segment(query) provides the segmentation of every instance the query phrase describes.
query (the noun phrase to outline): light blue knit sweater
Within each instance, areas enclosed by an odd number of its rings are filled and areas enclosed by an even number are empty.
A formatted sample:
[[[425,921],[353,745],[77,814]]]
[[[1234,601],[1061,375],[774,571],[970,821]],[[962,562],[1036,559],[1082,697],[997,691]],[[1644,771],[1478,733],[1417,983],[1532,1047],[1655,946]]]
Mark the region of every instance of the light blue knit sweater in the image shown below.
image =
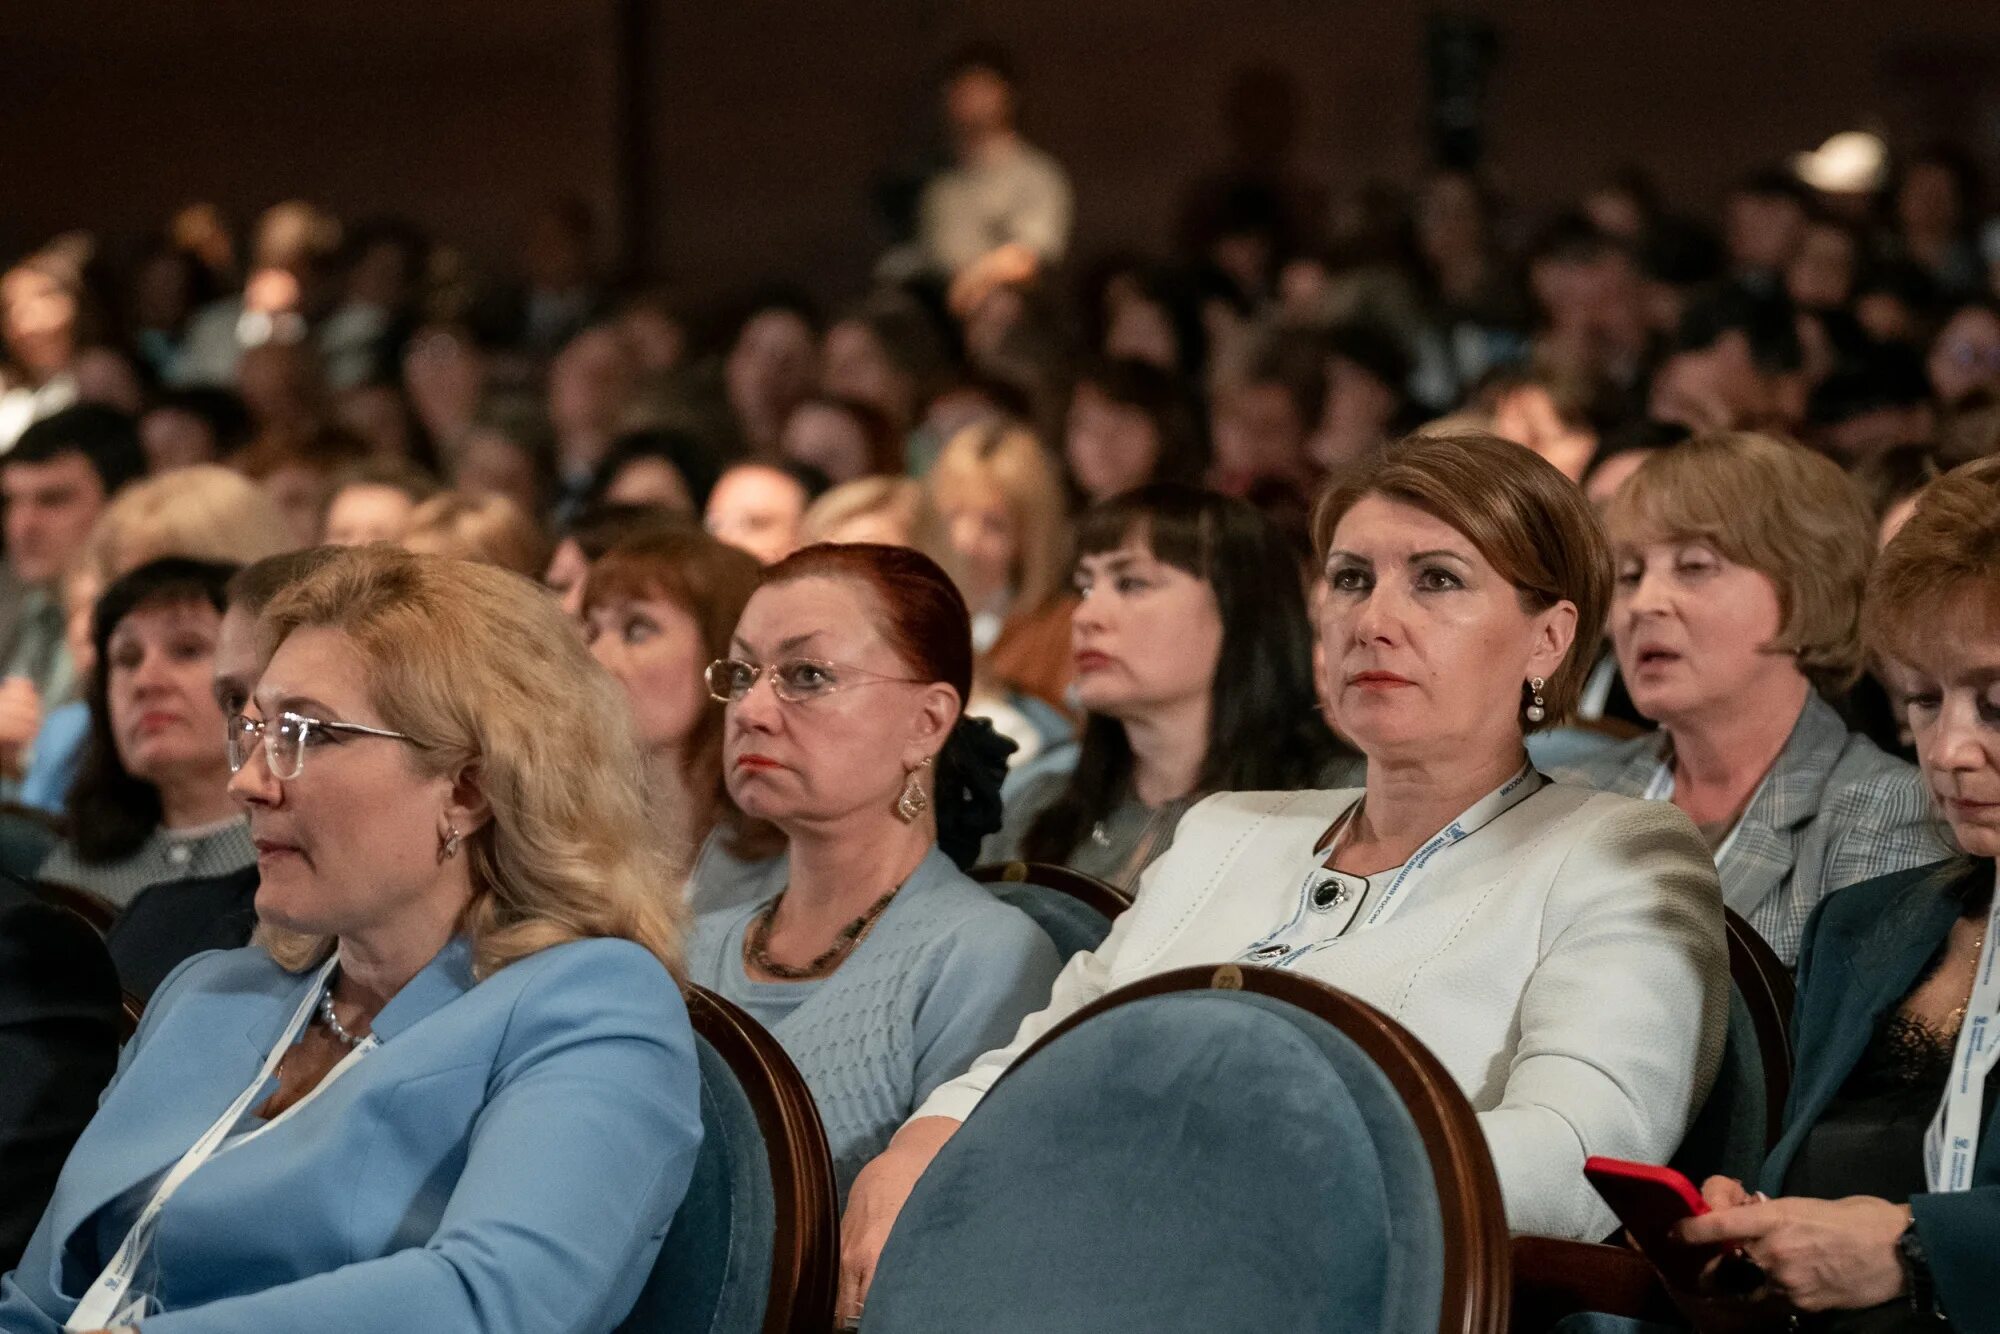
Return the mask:
[[[1008,1042],[1023,1017],[1045,1006],[1061,962],[1049,937],[1027,917],[960,873],[935,847],[853,952],[831,977],[806,983],[753,982],[745,973],[742,950],[745,931],[758,909],[783,889],[788,873],[782,855],[756,869],[765,889],[753,902],[697,916],[689,956],[691,979],[741,1006],[774,1034],[800,1070],[816,1101],[829,1139],[842,1204],[854,1177],[933,1090],[963,1072],[975,1058]]]

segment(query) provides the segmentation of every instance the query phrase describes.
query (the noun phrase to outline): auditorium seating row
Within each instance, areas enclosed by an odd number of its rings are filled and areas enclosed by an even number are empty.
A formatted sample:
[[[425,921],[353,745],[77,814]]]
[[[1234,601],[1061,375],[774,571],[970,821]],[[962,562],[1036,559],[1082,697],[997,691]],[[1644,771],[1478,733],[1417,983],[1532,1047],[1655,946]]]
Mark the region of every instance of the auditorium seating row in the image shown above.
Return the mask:
[[[1336,989],[1286,971],[1227,964],[1173,971],[1111,993],[1055,1028],[1003,1077],[916,1187],[884,1252],[861,1328],[864,1334],[1118,1334],[1169,1329],[1360,1334],[1538,1334],[1577,1310],[1669,1318],[1673,1307],[1647,1262],[1615,1238],[1600,1244],[1508,1235],[1493,1166],[1472,1108],[1437,1059],[1396,1021]],[[691,1186],[624,1334],[822,1334],[833,1328],[839,1233],[830,1152],[809,1092],[779,1044],[738,1007],[698,987],[688,998],[702,1067],[705,1138]],[[1757,935],[1733,913],[1728,922],[1733,995],[1723,1072],[1673,1164],[1697,1180],[1712,1171],[1750,1177],[1776,1137],[1790,1069],[1790,974]],[[1066,956],[1099,943],[1129,899],[1115,887],[1065,868],[1018,863],[980,868],[973,876],[1037,920]],[[104,929],[104,905],[52,888],[48,898]]]

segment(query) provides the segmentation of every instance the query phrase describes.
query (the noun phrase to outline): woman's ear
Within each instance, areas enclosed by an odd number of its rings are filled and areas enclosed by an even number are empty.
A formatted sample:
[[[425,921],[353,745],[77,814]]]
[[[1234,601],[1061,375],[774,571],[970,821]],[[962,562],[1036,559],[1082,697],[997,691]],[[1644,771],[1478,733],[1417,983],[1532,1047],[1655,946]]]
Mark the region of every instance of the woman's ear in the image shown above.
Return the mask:
[[[925,760],[935,757],[942,749],[962,710],[957,692],[951,686],[941,683],[933,683],[925,689],[919,710],[913,717],[904,757],[904,769],[912,769]]]
[[[464,836],[469,836],[491,821],[492,814],[490,805],[483,790],[480,773],[476,764],[468,764],[454,777],[448,804],[445,813],[450,826]]]
[[[1538,614],[1534,623],[1534,635],[1526,671],[1529,676],[1554,677],[1565,661],[1575,641],[1579,611],[1573,602],[1564,599]]]

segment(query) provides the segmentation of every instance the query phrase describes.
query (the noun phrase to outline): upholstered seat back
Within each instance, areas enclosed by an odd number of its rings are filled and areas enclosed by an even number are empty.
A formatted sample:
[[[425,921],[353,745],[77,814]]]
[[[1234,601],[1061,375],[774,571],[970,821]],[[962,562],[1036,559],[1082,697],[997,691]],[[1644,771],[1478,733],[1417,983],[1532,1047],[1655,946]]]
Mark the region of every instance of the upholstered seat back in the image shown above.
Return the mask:
[[[1710,1175],[1723,1174],[1742,1180],[1755,1180],[1766,1156],[1770,1110],[1767,1105],[1765,1062],[1753,1017],[1740,989],[1732,985],[1726,1043],[1716,1080],[1670,1164],[1697,1184]]]
[[[1024,912],[1049,935],[1065,962],[1076,953],[1095,949],[1109,933],[1112,922],[1096,909],[1078,899],[1054,889],[1032,883],[1002,882],[987,886],[996,897]]]
[[[1389,1081],[1358,1046],[1325,1021],[1278,999],[1245,991],[1196,990],[1147,996],[1094,1015],[1023,1059],[988,1095],[918,1183],[885,1249],[866,1309],[864,1334],[1153,1332],[1163,1330],[1431,1334],[1438,1329],[1445,1247],[1435,1179],[1423,1139]]]
[[[673,1222],[654,1269],[631,1315],[619,1326],[620,1334],[755,1334],[762,1329],[772,1270],[776,1205],[769,1153],[751,1101],[733,1070],[705,1037],[696,1037],[702,1080],[701,1103],[704,1137],[687,1194]]]

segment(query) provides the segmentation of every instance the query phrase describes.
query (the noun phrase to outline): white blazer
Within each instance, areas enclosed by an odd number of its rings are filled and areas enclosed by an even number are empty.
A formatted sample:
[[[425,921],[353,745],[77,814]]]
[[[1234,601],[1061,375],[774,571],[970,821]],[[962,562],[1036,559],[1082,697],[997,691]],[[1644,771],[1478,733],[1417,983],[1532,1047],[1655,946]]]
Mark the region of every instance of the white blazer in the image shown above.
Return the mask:
[[[1719,885],[1708,849],[1687,817],[1674,806],[1550,784],[1431,859],[1388,918],[1299,957],[1292,965],[1385,1011],[1412,1031],[1450,1070],[1478,1114],[1499,1174],[1509,1225],[1515,1232],[1593,1240],[1609,1234],[1616,1221],[1581,1175],[1585,1157],[1601,1154],[1660,1164],[1674,1152],[1718,1069],[1725,1037],[1730,983]],[[939,1088],[915,1114],[964,1119],[1007,1066],[1054,1024],[1118,986],[1174,968],[1231,961],[1298,912],[1302,883],[1323,857],[1314,847],[1336,817],[1362,794],[1352,790],[1224,794],[1205,799],[1182,818],[1171,850],[1143,874],[1136,899],[1099,949],[1073,957],[1057,979],[1048,1007],[1024,1020],[1010,1045],[981,1057],[965,1075]]]

